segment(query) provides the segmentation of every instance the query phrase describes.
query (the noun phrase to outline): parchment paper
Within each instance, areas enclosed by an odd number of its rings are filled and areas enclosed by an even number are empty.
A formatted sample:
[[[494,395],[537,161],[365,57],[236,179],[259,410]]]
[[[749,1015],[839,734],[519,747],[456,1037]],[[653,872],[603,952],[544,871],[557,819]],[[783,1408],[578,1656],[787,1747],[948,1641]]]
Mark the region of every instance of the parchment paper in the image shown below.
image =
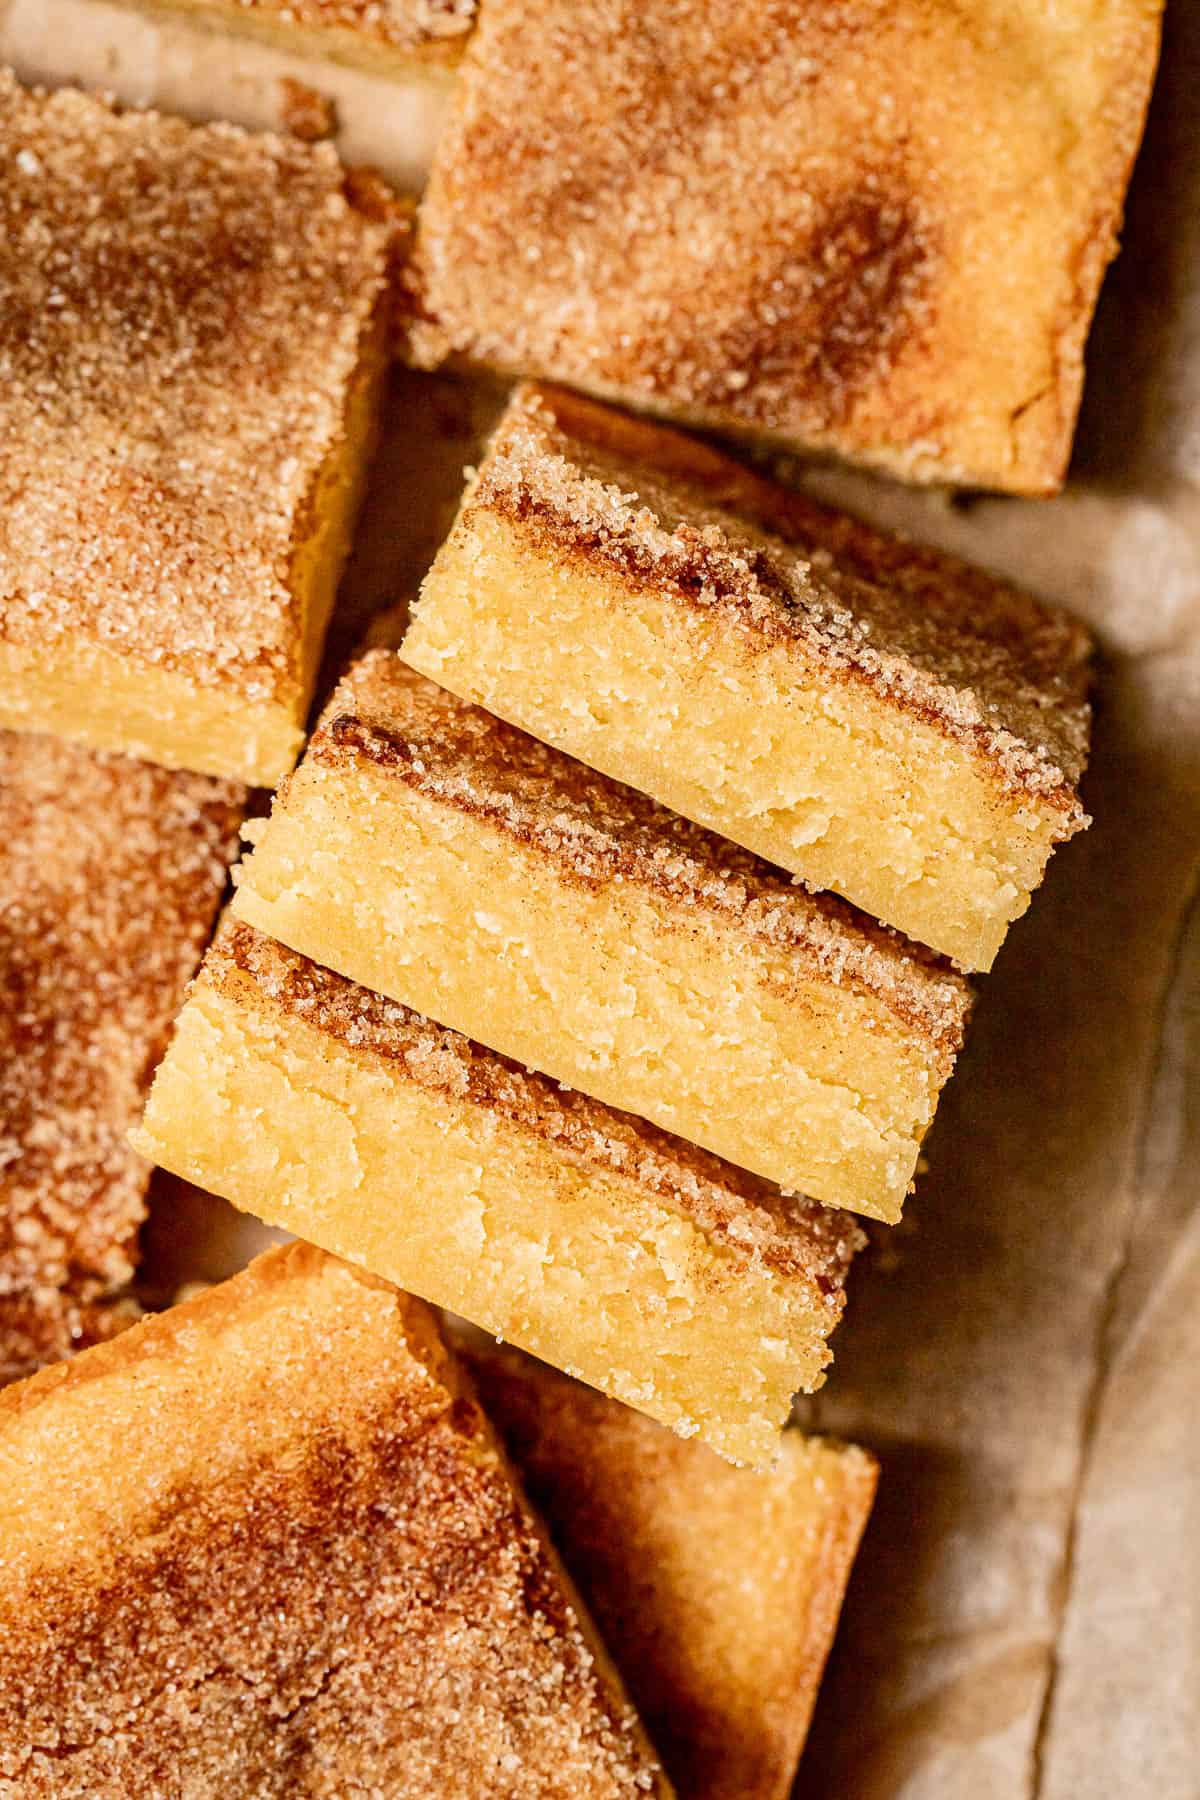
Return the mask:
[[[987,978],[966,1054],[943,1102],[910,1218],[858,1269],[829,1384],[806,1416],[879,1450],[885,1471],[796,1791],[827,1800],[1191,1800],[1200,1797],[1200,1239],[1200,589],[1200,0],[1174,0],[1151,127],[1131,198],[1124,254],[1108,283],[1091,348],[1084,418],[1069,492],[1056,501],[946,500],[832,468],[787,471],[826,497],[973,557],[1087,616],[1104,643],[1094,760],[1085,791],[1096,824],[1055,859],[1049,881]],[[411,182],[427,152],[438,100],[173,28],[166,32],[85,0],[16,0],[0,10],[0,50],[30,75],[80,77],[193,113],[275,122],[281,69],[336,94],[346,147]],[[331,666],[376,611],[410,592],[449,521],[461,474],[496,406],[488,390],[400,373],[394,383],[389,428],[335,629]],[[163,1182],[148,1242],[151,1279],[215,1278],[244,1259],[258,1239],[225,1208]]]

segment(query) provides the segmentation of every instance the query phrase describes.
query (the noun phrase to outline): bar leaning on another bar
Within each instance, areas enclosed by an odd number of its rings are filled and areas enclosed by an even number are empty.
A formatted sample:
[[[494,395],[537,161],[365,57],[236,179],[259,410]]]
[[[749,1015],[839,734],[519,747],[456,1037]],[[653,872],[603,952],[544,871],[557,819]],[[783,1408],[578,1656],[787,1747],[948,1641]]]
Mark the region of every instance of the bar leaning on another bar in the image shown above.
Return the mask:
[[[119,4],[158,16],[176,16],[224,31],[243,34],[285,52],[334,60],[380,75],[398,77],[425,76],[444,79],[450,76],[462,53],[477,11],[477,0],[118,0]]]
[[[401,654],[439,683],[864,910],[970,968],[989,968],[1011,922],[1025,911],[1054,847],[1087,824],[1077,792],[1088,744],[1088,633],[1067,616],[954,559],[889,537],[765,480],[698,442],[552,389],[527,386],[514,399],[427,579]]]
[[[0,70],[0,726],[48,731],[165,764],[272,786],[294,762],[374,435],[394,225],[369,184],[346,175],[331,147],[112,108],[80,92],[30,93]]]
[[[185,1792],[199,1800],[292,1800],[293,1796],[392,1794],[428,1800],[625,1800],[672,1792],[572,1589],[515,1484],[496,1440],[425,1306],[303,1244],[268,1253],[242,1275],[0,1395],[0,1786],[34,1800],[125,1800]]]
[[[309,961],[236,920],[225,922],[194,983],[133,1141],[153,1160],[268,1222],[304,1236],[562,1367],[686,1434],[698,1433],[735,1461],[770,1462],[796,1390],[819,1387],[830,1354],[826,1341],[843,1312],[845,1271],[862,1237],[846,1215],[795,1199],[677,1140],[546,1080]]]
[[[733,1471],[702,1445],[685,1443],[648,1420],[511,1349],[472,1342],[466,1352],[478,1392],[601,1630],[682,1800],[788,1800],[856,1551],[872,1505],[878,1474],[876,1460],[862,1449],[785,1430],[777,1465],[765,1472]]]
[[[944,964],[827,896],[812,896],[760,860],[434,686],[386,650],[361,657],[337,689],[300,767],[282,790],[240,878],[234,912],[295,950],[611,1105],[640,1116],[790,1190],[894,1222],[913,1177],[920,1145],[961,1042],[969,995],[964,981]]]

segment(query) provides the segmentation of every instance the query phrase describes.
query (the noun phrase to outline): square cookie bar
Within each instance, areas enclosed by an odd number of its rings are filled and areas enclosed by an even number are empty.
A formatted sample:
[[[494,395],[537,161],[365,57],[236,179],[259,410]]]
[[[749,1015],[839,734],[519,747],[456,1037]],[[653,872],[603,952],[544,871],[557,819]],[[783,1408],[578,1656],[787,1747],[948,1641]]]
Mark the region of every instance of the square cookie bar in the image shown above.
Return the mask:
[[[0,1270],[0,1294],[43,1315],[54,1342],[55,1291],[87,1299],[122,1285],[132,1274],[151,1170],[127,1143],[187,984],[208,940],[235,850],[245,795],[236,784],[162,768],[41,735],[0,731]]]
[[[638,1115],[790,1190],[894,1222],[914,1174],[920,1145],[961,1042],[970,994],[963,979],[943,963],[826,895],[810,895],[775,868],[428,682],[386,649],[363,656],[338,687],[298,769],[282,791],[241,874],[233,908],[240,917],[309,957],[613,1106]]]
[[[566,1369],[685,1434],[700,1434],[734,1461],[770,1462],[796,1390],[819,1387],[830,1356],[827,1341],[843,1310],[845,1271],[862,1238],[846,1214],[795,1199],[641,1122],[566,1090],[309,961],[237,921],[225,922],[194,983],[134,1140],[146,1156],[265,1220],[322,1245]]]
[[[423,1305],[299,1244],[265,1255],[242,1275],[0,1395],[0,1778],[13,1793],[67,1800],[137,1800],[184,1791],[198,1800],[290,1800],[298,1794],[375,1794],[505,1800],[624,1800],[671,1791],[576,1598],[511,1477],[491,1430]]]
[[[775,1467],[760,1472],[730,1469],[701,1444],[682,1442],[650,1421],[511,1349],[473,1342],[467,1356],[482,1403],[500,1433],[589,1607],[683,1800],[788,1800],[854,1557],[874,1499],[878,1470],[874,1457],[862,1449],[785,1430]]]
[[[0,73],[0,725],[53,732],[164,764],[274,786],[299,750],[315,673],[371,446],[384,351],[384,304],[394,227],[355,203],[359,191],[329,148],[140,112],[119,112],[80,92],[31,93]]]
[[[965,8],[942,0],[769,0],[544,0],[533,23],[527,0],[488,0],[465,60],[455,115],[440,144],[419,224],[413,351],[427,365],[451,355],[558,381],[680,419],[853,457],[908,478],[1046,494],[1062,483],[1082,386],[1084,345],[1104,269],[1114,253],[1128,175],[1140,137],[1158,52],[1161,0]]]
[[[1025,911],[1054,847],[1087,824],[1077,791],[1089,740],[1089,634],[1068,616],[957,560],[880,533],[766,480],[693,440],[552,389],[527,387],[514,398],[427,579],[401,654],[434,680],[544,739],[973,969],[989,967],[1011,922]]]

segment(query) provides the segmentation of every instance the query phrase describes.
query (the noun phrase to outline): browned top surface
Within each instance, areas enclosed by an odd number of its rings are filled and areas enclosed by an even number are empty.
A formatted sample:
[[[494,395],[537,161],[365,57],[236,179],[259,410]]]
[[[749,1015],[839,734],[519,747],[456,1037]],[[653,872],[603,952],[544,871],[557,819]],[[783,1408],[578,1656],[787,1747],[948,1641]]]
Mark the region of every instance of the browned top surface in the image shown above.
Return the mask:
[[[307,30],[332,29],[352,32],[367,42],[406,52],[451,51],[470,29],[477,11],[477,0],[207,0],[214,10],[237,12]]]
[[[1082,344],[1114,235],[1157,56],[1158,0],[1020,0],[963,6],[951,0],[547,0],[530,31],[527,0],[489,0],[467,54],[456,114],[440,145],[421,217],[415,352],[427,361],[450,351],[683,414],[866,456],[910,475],[1045,491],[1064,471],[1079,393]]]
[[[54,1288],[43,1288],[0,1295],[0,1386],[30,1376],[42,1368],[113,1337],[136,1322],[141,1313],[133,1299],[82,1300]]]
[[[166,1795],[255,1800],[302,1795],[517,1800],[615,1800],[652,1790],[654,1764],[639,1742],[633,1715],[598,1670],[572,1603],[497,1455],[489,1428],[446,1357],[425,1308],[303,1245],[271,1253],[234,1281],[0,1396],[0,1623],[0,1770],[31,1800],[119,1800]]]
[[[228,915],[202,966],[200,981],[237,993],[241,981],[251,982],[255,999],[336,1038],[354,1054],[385,1059],[420,1087],[456,1102],[495,1111],[510,1125],[545,1143],[550,1154],[640,1186],[720,1239],[733,1255],[759,1255],[778,1269],[813,1281],[830,1310],[830,1330],[842,1310],[844,1280],[851,1258],[865,1239],[847,1214],[803,1198],[783,1196],[773,1185],[645,1122],[567,1088],[326,969]]]
[[[249,698],[291,697],[302,621],[290,584],[290,556],[307,529],[305,510],[318,470],[339,439],[346,394],[385,274],[389,228],[354,210],[333,148],[137,112],[119,114],[77,91],[30,95],[0,72],[0,636],[59,650],[78,634],[134,659],[182,670],[200,683],[232,682]]]
[[[891,537],[764,479],[694,440],[550,388],[528,386],[518,392],[494,437],[464,512],[484,506],[518,517],[568,553],[592,558],[630,579],[653,582],[672,597],[722,619],[748,645],[786,644],[807,664],[815,660],[832,676],[860,678],[882,698],[923,718],[976,753],[1001,785],[1050,800],[1064,812],[1063,832],[1076,828],[1082,817],[1076,791],[1088,749],[1090,714],[1086,696],[1090,637],[1070,616],[950,557]]]
[[[648,1418],[515,1351],[471,1337],[468,1357],[482,1402],[503,1438],[596,1620],[681,1794],[689,1800],[786,1800],[858,1540],[874,1497],[875,1460],[862,1450],[785,1432],[778,1463],[769,1472],[734,1469],[697,1440],[683,1440]]]
[[[952,1057],[961,1042],[970,993],[966,981],[941,960],[829,895],[811,893],[762,860],[445,691],[409,668],[392,652],[379,648],[361,657],[336,689],[307,751],[306,763],[332,767],[362,759],[440,801],[484,820],[548,855],[564,880],[596,889],[618,881],[643,884],[693,917],[699,912],[717,916],[746,937],[796,958],[820,979],[873,996],[908,1029],[925,1035],[939,1052]]]
[[[0,733],[0,1292],[71,1282],[84,1290],[126,1280],[150,1171],[126,1143],[183,992],[207,939],[236,843],[244,792],[232,784],[87,750],[46,736]]]

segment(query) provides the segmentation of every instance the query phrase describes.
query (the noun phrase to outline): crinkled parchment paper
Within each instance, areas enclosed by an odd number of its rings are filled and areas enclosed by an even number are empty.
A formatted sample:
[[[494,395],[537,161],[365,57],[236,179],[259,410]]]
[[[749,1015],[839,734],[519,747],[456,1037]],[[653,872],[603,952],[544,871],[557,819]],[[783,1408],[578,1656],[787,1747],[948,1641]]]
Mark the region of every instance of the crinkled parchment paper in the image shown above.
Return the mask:
[[[985,982],[968,1049],[943,1103],[910,1217],[857,1272],[830,1382],[806,1414],[881,1451],[885,1472],[798,1784],[801,1795],[840,1800],[1193,1800],[1200,1796],[1200,1073],[1200,662],[1200,0],[1178,0],[1169,10],[1164,63],[1118,262],[1092,340],[1084,415],[1070,489],[1056,501],[948,500],[826,467],[796,474],[818,493],[996,568],[1090,619],[1103,644],[1094,760],[1085,789],[1095,826],[1056,857],[1048,882]],[[409,181],[420,169],[440,103],[427,97],[172,28],[167,32],[83,0],[13,0],[0,11],[0,46],[30,74],[79,77],[191,112],[274,122],[281,70],[336,93],[345,147]],[[495,401],[465,386],[399,373],[386,440],[334,639],[344,651],[374,611],[410,592],[449,521],[463,463],[471,458]],[[226,1210],[164,1186],[150,1244],[159,1280],[220,1276],[255,1240]]]

